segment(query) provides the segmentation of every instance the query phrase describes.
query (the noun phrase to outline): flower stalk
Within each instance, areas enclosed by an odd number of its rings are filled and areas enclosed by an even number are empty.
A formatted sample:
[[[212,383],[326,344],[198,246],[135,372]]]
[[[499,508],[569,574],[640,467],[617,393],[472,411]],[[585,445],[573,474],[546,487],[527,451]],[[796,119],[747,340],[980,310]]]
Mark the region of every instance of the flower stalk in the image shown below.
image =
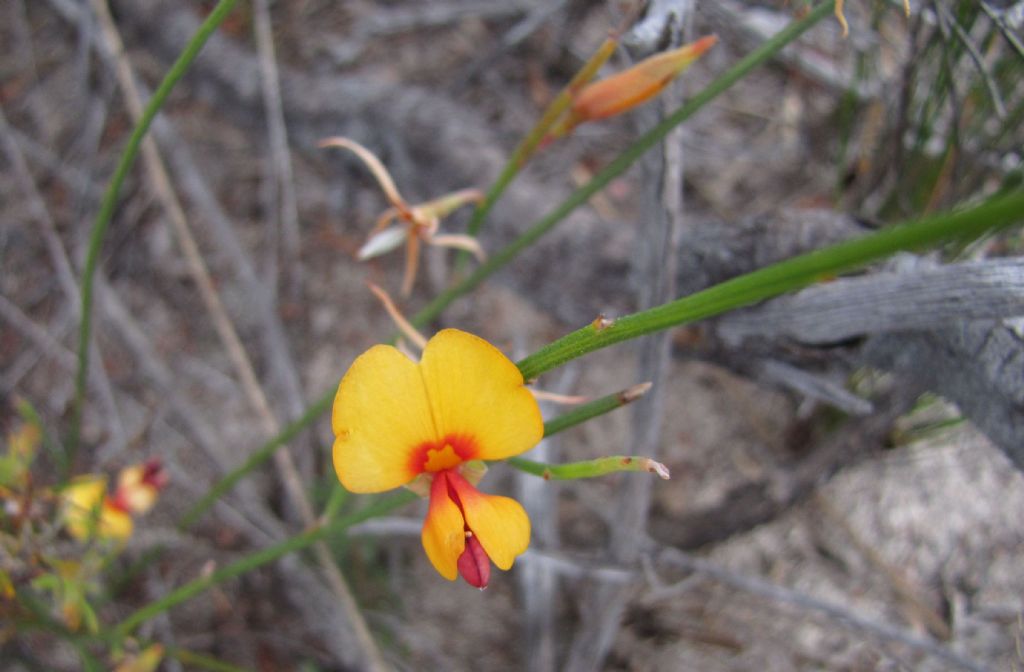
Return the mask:
[[[647,382],[634,385],[624,390],[593,400],[555,418],[544,423],[544,437],[546,438],[598,416],[622,407],[642,397],[651,387],[651,383]]]
[[[512,467],[547,480],[573,480],[599,477],[614,473],[625,472],[643,472],[655,474],[664,480],[670,480],[670,472],[665,465],[650,458],[639,456],[610,456],[587,461],[561,464],[548,464],[517,457],[508,459],[507,463]]]
[[[468,235],[475,236],[492,208],[518,173],[526,164],[546,136],[553,125],[561,118],[572,103],[573,95],[596,76],[597,72],[611,56],[619,44],[619,38],[616,33],[606,38],[590,58],[551,102],[538,121],[513,152],[497,179],[473,213],[467,228]]]

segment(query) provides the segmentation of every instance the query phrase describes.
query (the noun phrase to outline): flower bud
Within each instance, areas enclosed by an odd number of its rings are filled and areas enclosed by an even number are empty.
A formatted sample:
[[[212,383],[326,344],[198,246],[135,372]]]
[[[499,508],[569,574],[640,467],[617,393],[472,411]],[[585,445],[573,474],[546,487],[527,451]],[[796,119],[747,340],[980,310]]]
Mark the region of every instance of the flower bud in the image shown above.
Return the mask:
[[[551,137],[558,137],[566,134],[580,123],[602,119],[619,114],[640,105],[657,95],[692,63],[717,42],[717,36],[711,35],[673,50],[650,57],[622,72],[585,86],[574,98],[568,115],[552,130]]]

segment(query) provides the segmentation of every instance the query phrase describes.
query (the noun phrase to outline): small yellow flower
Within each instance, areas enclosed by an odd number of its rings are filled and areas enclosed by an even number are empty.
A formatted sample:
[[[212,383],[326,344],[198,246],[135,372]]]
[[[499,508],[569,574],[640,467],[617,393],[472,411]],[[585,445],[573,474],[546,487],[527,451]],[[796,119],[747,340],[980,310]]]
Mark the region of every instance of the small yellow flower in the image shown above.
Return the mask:
[[[142,464],[125,468],[119,474],[118,485],[114,498],[117,505],[133,514],[138,515],[144,514],[150,510],[155,503],[161,489],[166,485],[167,479],[166,475],[159,460],[152,459]]]
[[[418,364],[391,346],[377,345],[358,357],[342,379],[334,401],[332,424],[336,438],[333,449],[334,466],[342,484],[353,493],[374,493],[408,485],[429,486],[430,505],[420,536],[428,557],[441,576],[453,581],[460,573],[470,584],[482,588],[489,582],[490,562],[506,571],[529,544],[530,524],[523,507],[511,498],[483,494],[474,487],[481,460],[501,460],[527,451],[543,437],[543,423],[537,402],[525,385],[519,369],[495,347],[474,335],[448,328],[429,339]]]
[[[652,56],[624,71],[585,86],[574,96],[570,109],[551,132],[550,137],[555,138],[565,135],[581,123],[598,120],[619,114],[638,106],[656,96],[687,68],[717,42],[717,36],[712,35],[675,49]]]
[[[93,538],[123,541],[130,537],[133,529],[132,519],[127,511],[115,505],[111,499],[107,497],[107,487],[106,478],[101,476],[85,476],[74,480],[61,492],[64,505],[65,525],[69,533],[78,540],[87,540]]]
[[[72,536],[82,541],[93,538],[123,541],[131,536],[133,529],[132,515],[142,515],[152,507],[160,490],[166,485],[167,478],[158,459],[152,459],[143,464],[124,468],[119,475],[117,487],[112,496],[107,493],[106,477],[90,475],[77,478],[62,490],[61,495],[64,502],[65,525]]]

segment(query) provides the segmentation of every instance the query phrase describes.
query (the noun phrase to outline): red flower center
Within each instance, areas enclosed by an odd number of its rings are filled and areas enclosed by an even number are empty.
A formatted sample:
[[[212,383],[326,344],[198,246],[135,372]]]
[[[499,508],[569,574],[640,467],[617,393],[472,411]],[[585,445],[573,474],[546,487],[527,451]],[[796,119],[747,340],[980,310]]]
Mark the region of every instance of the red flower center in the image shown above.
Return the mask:
[[[422,443],[413,450],[409,458],[409,470],[414,473],[435,473],[455,467],[464,462],[476,459],[479,452],[475,440],[468,436],[463,435],[449,434],[439,441]]]

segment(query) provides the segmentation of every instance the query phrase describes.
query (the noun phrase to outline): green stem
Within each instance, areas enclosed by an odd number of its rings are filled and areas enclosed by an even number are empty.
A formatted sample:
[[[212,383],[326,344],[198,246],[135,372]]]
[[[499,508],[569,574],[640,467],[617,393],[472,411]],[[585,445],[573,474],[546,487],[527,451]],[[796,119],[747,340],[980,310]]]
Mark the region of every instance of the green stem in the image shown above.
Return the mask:
[[[85,266],[82,277],[81,310],[75,395],[71,431],[68,443],[69,462],[73,464],[79,441],[89,362],[88,352],[91,333],[91,313],[94,276],[97,268],[103,240],[117,203],[120,188],[138,153],[142,141],[155,117],[177,83],[185,73],[208,39],[229,14],[237,0],[221,0],[204,21],[152,96],[120,157],[117,167],[105,193],[90,235]]]
[[[330,407],[333,397],[333,390],[329,390],[330,394],[326,394],[314,402],[301,417],[289,424],[278,434],[249,456],[244,463],[232,471],[214,485],[209,492],[184,515],[179,524],[179,529],[185,530],[191,527],[221,496],[234,487],[237,482],[268,460],[278,448],[289,442]]]
[[[674,128],[706,105],[829,14],[834,6],[834,0],[830,0],[812,9],[804,18],[792,23],[768,40],[636,141],[588,182],[570,195],[563,203],[510,244],[491,257],[461,282],[441,293],[411,320],[414,325],[422,326],[431,320],[453,301],[474,289],[487,278],[544,235],[573,211],[625,171],[646,152],[658,143]]]
[[[405,491],[381,500],[357,512],[326,524],[317,525],[299,534],[274,545],[251,554],[219,569],[206,576],[194,580],[178,588],[164,597],[141,608],[116,625],[112,631],[117,639],[125,637],[137,626],[155,616],[201,593],[209,588],[246,573],[291,553],[306,548],[322,538],[345,529],[365,520],[386,514],[414,500],[415,494]]]
[[[650,387],[650,383],[643,383],[630,387],[625,390],[599,398],[581,405],[570,411],[544,423],[544,438],[549,437],[573,426],[626,405],[640,398]]]
[[[644,472],[657,474],[665,479],[669,478],[667,469],[659,463],[649,458],[638,456],[610,456],[592,460],[555,465],[537,462],[521,458],[509,458],[505,461],[512,467],[547,480],[573,480],[598,477],[613,473],[624,472]]]
[[[882,231],[859,239],[842,243],[803,255],[766,267],[674,301],[617,319],[609,326],[599,330],[590,324],[551,343],[517,363],[525,379],[533,379],[545,372],[592,351],[667,328],[707,318],[800,288],[900,251],[922,248],[955,238],[974,238],[986,232],[1011,225],[1024,219],[1024,190],[1006,196],[994,198],[972,209],[928,218]]]
[[[614,52],[619,40],[609,37],[602,44],[547,107],[540,119],[516,148],[496,181],[488,191],[483,202],[476,208],[467,228],[469,235],[475,236],[492,208],[508,186],[530,158],[553,124],[559,120],[571,103],[573,94],[592,79],[600,68]]]
[[[338,514],[343,506],[349,499],[350,494],[348,490],[343,487],[339,482],[335,482],[330,496],[324,508],[323,515],[325,519],[329,521],[334,519]]]

